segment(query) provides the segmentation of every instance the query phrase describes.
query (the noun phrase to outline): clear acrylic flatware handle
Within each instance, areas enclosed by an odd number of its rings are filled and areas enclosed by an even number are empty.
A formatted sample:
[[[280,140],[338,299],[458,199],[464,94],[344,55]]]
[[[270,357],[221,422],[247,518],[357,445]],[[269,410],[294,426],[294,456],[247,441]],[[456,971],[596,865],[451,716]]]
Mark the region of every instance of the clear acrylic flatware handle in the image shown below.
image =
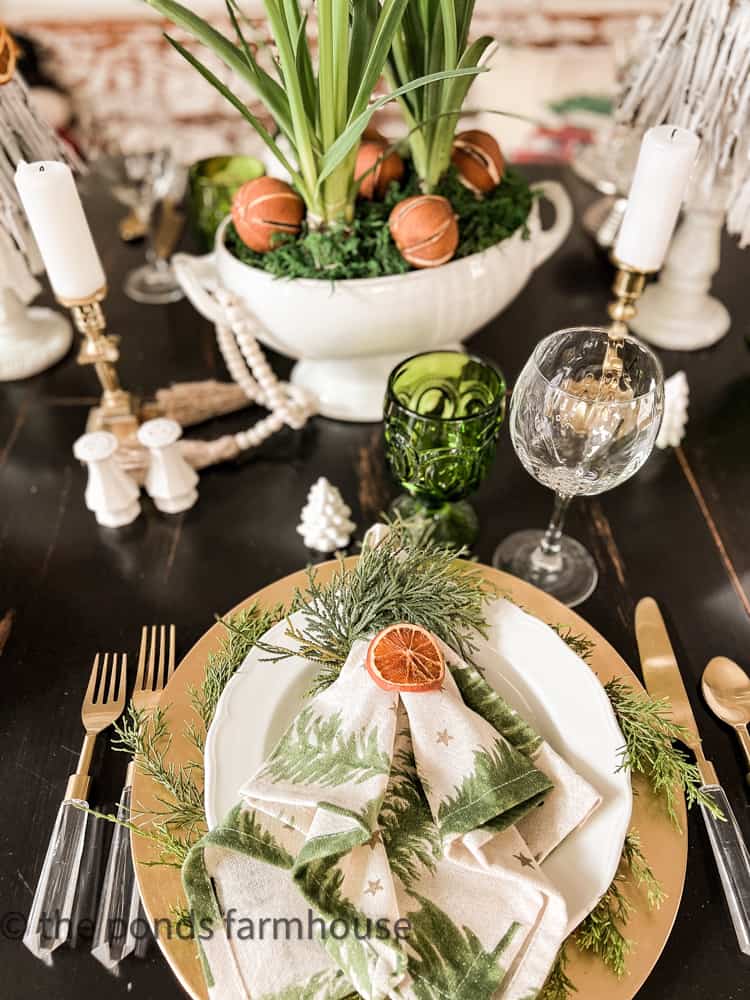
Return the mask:
[[[50,964],[52,952],[70,937],[72,915],[88,817],[86,801],[65,799],[60,805],[29,915],[23,942],[37,957]]]
[[[719,820],[702,805],[701,809],[720,876],[740,950],[743,954],[750,955],[750,854],[724,790],[719,786],[707,786],[702,789],[721,809],[727,820]]]
[[[113,968],[136,949],[138,925],[137,919],[140,899],[132,861],[129,830],[120,823],[130,820],[131,802],[131,786],[129,780],[123,788],[117,812],[117,818],[119,822],[115,824],[106,868],[91,953],[107,968]]]

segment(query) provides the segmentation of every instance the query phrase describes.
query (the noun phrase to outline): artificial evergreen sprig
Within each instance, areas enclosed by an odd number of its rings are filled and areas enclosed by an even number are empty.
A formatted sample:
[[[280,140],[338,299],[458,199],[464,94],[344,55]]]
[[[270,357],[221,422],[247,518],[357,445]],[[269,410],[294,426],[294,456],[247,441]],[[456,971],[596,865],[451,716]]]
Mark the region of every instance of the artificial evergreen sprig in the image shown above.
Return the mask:
[[[581,923],[574,933],[575,944],[581,951],[594,953],[619,977],[625,973],[625,961],[631,945],[624,935],[624,930],[634,907],[623,891],[623,886],[629,882],[644,891],[649,909],[658,908],[665,898],[665,893],[646,861],[641,848],[639,834],[632,830],[626,837],[618,871],[609,888],[597,905]]]
[[[630,884],[644,892],[649,909],[657,909],[665,899],[665,893],[643,855],[639,834],[634,829],[626,835],[619,867],[613,882],[594,908],[562,946],[552,970],[540,994],[539,1000],[566,1000],[577,988],[567,973],[569,958],[568,947],[572,944],[581,951],[595,954],[619,978],[625,973],[627,955],[631,947],[624,931],[633,909],[633,905],[623,891],[625,885]]]
[[[115,725],[114,748],[133,757],[139,771],[154,780],[166,793],[157,797],[161,810],[153,815],[148,829],[129,822],[124,824],[132,831],[151,840],[159,849],[158,859],[152,863],[180,867],[190,847],[206,828],[202,784],[202,756],[206,733],[214,715],[219,698],[226,684],[262,635],[284,616],[281,605],[267,611],[254,604],[230,619],[220,620],[228,632],[219,650],[209,655],[202,683],[190,691],[192,705],[197,720],[186,723],[185,734],[199,752],[201,759],[179,767],[167,759],[173,739],[164,710],[158,706],[152,711],[138,711],[131,703],[121,721]],[[100,816],[117,822],[114,815]]]
[[[456,650],[465,659],[470,659],[475,648],[471,637],[476,633],[486,635],[485,603],[495,595],[480,572],[456,561],[456,552],[429,541],[418,547],[411,545],[407,528],[400,522],[395,522],[387,536],[376,546],[365,546],[355,567],[347,568],[343,561],[330,581],[322,583],[314,569],[309,570],[306,589],[295,592],[291,610],[305,610],[305,626],[300,630],[290,627],[289,635],[295,642],[296,649],[260,645],[274,661],[298,654],[320,665],[313,690],[322,690],[336,679],[354,642],[397,622],[404,621],[423,626]]]
[[[121,722],[116,724],[113,748],[133,757],[139,770],[159,784],[167,794],[157,796],[162,809],[159,814],[160,822],[186,831],[191,834],[206,821],[201,790],[194,778],[194,772],[201,769],[201,764],[195,761],[180,767],[166,759],[173,740],[164,711],[158,707],[149,712],[137,710],[131,702]]]
[[[535,1000],[567,1000],[573,992],[577,992],[577,988],[566,972],[570,960],[568,952],[568,945],[572,938],[568,938],[563,943],[548,977]]]
[[[261,637],[275,624],[284,617],[285,611],[281,604],[267,611],[255,603],[231,618],[217,619],[227,630],[227,635],[219,650],[208,655],[203,681],[199,688],[190,688],[192,706],[200,719],[204,732],[207,732],[213,719],[220,696],[229,680]],[[192,743],[196,743],[194,727],[189,735]]]
[[[613,678],[604,686],[615,712],[625,740],[621,753],[620,768],[643,773],[656,794],[663,796],[667,813],[678,831],[680,827],[675,806],[678,792],[684,792],[688,808],[697,803],[703,805],[719,818],[724,819],[722,811],[702,790],[702,778],[697,767],[682,750],[674,745],[676,741],[685,741],[689,735],[683,727],[673,721],[668,699],[654,699],[639,694],[631,687],[618,678]]]
[[[173,830],[170,825],[162,821],[154,821],[149,818],[149,825],[139,825],[132,821],[127,821],[120,819],[113,813],[104,813],[88,807],[80,806],[84,811],[98,819],[119,824],[135,835],[148,840],[158,848],[158,857],[151,861],[141,863],[148,867],[169,867],[181,869],[192,845],[192,838],[188,836],[183,836]]]
[[[642,850],[640,835],[635,829],[631,829],[627,835],[624,842],[621,863],[625,865],[629,871],[632,881],[636,887],[645,892],[649,909],[658,909],[666,898],[666,894],[647,862]]]
[[[595,643],[583,633],[575,633],[571,626],[565,626],[559,624],[550,626],[566,644],[582,659],[586,662],[589,662]]]

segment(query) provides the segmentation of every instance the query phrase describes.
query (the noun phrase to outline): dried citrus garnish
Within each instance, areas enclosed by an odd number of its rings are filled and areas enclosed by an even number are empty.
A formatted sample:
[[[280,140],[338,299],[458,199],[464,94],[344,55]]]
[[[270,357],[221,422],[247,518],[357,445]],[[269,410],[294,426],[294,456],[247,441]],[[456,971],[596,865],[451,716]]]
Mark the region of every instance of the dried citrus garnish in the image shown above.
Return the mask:
[[[444,657],[437,640],[428,630],[416,625],[400,623],[381,630],[371,641],[366,656],[366,666],[370,676],[381,689],[408,692],[424,692],[440,688],[444,677],[445,667]]]

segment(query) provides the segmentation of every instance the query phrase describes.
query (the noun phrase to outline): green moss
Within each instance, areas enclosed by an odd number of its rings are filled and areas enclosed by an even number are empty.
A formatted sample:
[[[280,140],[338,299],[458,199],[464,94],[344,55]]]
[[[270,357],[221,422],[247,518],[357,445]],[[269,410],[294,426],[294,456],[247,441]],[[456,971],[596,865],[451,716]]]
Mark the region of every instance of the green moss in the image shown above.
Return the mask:
[[[412,269],[400,254],[391,237],[387,222],[393,206],[405,198],[419,193],[416,176],[409,172],[401,186],[394,184],[383,202],[359,201],[356,218],[350,226],[315,232],[306,231],[296,240],[285,240],[264,256],[251,250],[239,239],[233,225],[228,226],[226,242],[231,252],[244,263],[265,270],[278,277],[335,280],[376,277],[404,273]],[[459,219],[460,242],[456,255],[457,259],[479,252],[507,238],[526,224],[534,196],[522,174],[509,167],[499,187],[480,200],[460,183],[452,168],[435,192],[449,198]]]

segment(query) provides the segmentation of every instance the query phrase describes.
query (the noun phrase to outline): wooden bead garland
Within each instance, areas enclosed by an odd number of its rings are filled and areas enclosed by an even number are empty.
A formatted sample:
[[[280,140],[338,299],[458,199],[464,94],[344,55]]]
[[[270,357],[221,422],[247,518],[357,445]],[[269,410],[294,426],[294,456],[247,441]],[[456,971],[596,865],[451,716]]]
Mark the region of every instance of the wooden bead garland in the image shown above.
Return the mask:
[[[252,427],[233,436],[239,452],[258,445],[286,424],[294,429],[301,429],[316,409],[314,402],[306,392],[298,387],[279,382],[269,365],[254,334],[252,320],[241,302],[224,288],[216,288],[213,294],[227,322],[217,324],[217,342],[230,374],[250,400],[271,409],[271,413]]]

